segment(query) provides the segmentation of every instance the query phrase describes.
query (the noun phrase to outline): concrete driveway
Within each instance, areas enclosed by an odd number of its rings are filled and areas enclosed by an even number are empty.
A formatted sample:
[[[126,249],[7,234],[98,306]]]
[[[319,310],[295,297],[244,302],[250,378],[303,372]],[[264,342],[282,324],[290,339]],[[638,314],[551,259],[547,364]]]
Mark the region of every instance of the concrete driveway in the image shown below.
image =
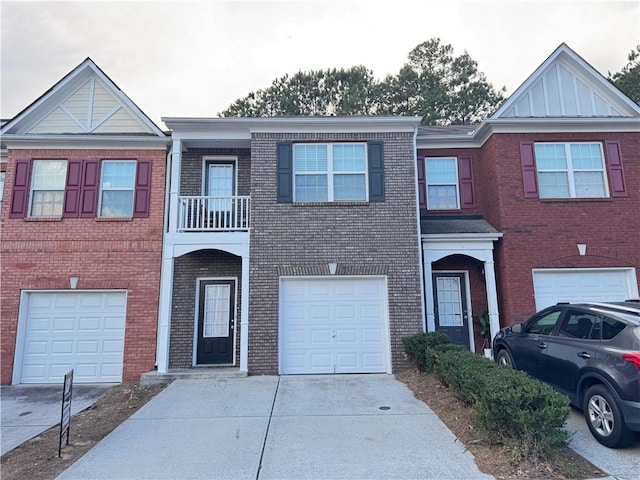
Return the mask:
[[[0,409],[1,413],[0,434],[1,454],[5,453],[60,422],[62,401],[62,384],[58,385],[29,385],[1,386],[0,391]],[[87,408],[108,390],[114,384],[74,384],[72,393],[71,414],[75,414]]]
[[[273,479],[303,479],[320,478],[343,479],[387,479],[410,478],[433,479],[489,479],[494,477],[479,472],[472,456],[426,405],[416,399],[405,385],[389,375],[337,375],[333,376],[261,376],[223,380],[177,380],[127,420],[61,475],[60,479]]]

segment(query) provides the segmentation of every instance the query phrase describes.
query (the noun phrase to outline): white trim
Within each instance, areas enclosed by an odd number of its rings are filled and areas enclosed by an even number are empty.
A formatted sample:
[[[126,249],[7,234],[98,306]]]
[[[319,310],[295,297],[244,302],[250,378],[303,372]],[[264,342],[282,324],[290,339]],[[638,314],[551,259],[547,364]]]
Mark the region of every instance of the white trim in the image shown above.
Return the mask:
[[[116,149],[121,148],[128,149],[151,150],[166,150],[167,146],[172,140],[168,137],[160,138],[156,137],[137,135],[126,136],[114,135],[91,135],[79,134],[75,136],[69,135],[59,135],[55,134],[47,135],[17,135],[3,134],[2,139],[3,145],[12,150],[29,149],[68,149],[72,150],[85,149]]]
[[[126,355],[127,320],[128,304],[128,290],[124,289],[46,289],[39,290],[37,289],[25,289],[20,292],[18,319],[14,352],[14,357],[12,377],[12,385],[20,384],[22,372],[24,349],[26,338],[26,332],[28,317],[28,301],[29,295],[34,293],[39,294],[54,293],[72,294],[85,293],[125,293],[125,324],[124,339],[123,362],[124,369],[124,359]]]
[[[444,210],[449,211],[461,209],[460,192],[460,184],[459,173],[458,156],[425,156],[423,160],[424,164],[425,188],[426,189],[425,198],[427,206],[427,210],[436,211],[440,211]],[[455,174],[456,178],[455,182],[456,196],[456,206],[453,208],[430,208],[429,203],[429,182],[427,178],[427,160],[454,160],[455,164]],[[452,184],[445,184],[449,186]]]
[[[418,250],[418,267],[420,278],[421,317],[422,321],[422,331],[427,332],[425,286],[423,263],[423,259],[422,238],[418,234],[418,242],[417,246]],[[417,232],[420,232],[421,228],[421,215],[419,202],[420,192],[420,188],[417,181],[418,177],[418,159],[416,143],[417,135],[417,128],[414,129],[413,139],[414,179],[417,179],[414,183],[415,195],[416,224]]]
[[[473,320],[471,298],[471,291],[469,274],[469,270],[433,270],[432,273],[432,282],[433,280],[433,276],[439,274],[445,275],[451,274],[453,275],[458,274],[462,274],[465,288],[465,299],[467,307],[466,315],[469,344],[469,348],[471,352],[475,353],[475,340],[473,328]],[[434,306],[435,304],[435,296],[434,298]],[[432,290],[432,296],[433,294],[433,288]]]
[[[385,317],[385,332],[386,338],[384,339],[387,370],[385,373],[392,374],[391,339],[389,301],[389,288],[388,275],[346,275],[332,276],[328,275],[306,276],[285,275],[278,278],[278,374],[282,374],[282,350],[281,346],[283,341],[282,316],[283,302],[282,293],[282,285],[283,281],[300,280],[317,280],[340,281],[364,279],[369,280],[383,280],[384,287],[386,294],[383,299],[383,313]]]
[[[221,156],[223,155],[206,155],[202,157],[202,167],[201,190],[203,196],[209,196],[207,189],[206,191],[208,174],[207,167],[207,163],[216,164],[216,162],[222,162],[219,164],[229,163],[233,163],[234,173],[234,182],[232,196],[237,195],[238,185],[238,166],[239,160],[237,155]]]
[[[236,352],[237,332],[238,288],[238,277],[196,277],[195,286],[195,305],[193,331],[192,358],[192,367],[201,366],[236,366]],[[198,328],[199,314],[200,287],[202,281],[234,281],[234,311],[232,312],[233,316],[233,335],[232,348],[233,356],[231,364],[197,364],[197,357]]]

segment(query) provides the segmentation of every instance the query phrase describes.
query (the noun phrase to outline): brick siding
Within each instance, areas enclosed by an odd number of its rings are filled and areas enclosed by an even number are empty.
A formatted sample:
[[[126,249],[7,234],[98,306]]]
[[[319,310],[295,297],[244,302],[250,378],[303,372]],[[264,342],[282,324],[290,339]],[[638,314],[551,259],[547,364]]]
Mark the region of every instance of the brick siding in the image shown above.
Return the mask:
[[[70,290],[70,277],[79,277],[78,290],[105,289],[127,289],[127,304],[123,378],[125,382],[138,380],[141,374],[154,368],[157,326],[164,203],[166,150],[16,150],[9,151],[5,184],[5,200],[2,205],[2,231],[0,277],[2,288],[0,294],[1,313],[0,317],[1,347],[0,355],[2,384],[10,383],[12,378],[20,296],[21,290]],[[9,219],[8,214],[16,160],[34,158],[79,160],[96,159],[146,158],[153,161],[149,217],[122,221],[97,220],[92,218],[67,218],[56,220]]]

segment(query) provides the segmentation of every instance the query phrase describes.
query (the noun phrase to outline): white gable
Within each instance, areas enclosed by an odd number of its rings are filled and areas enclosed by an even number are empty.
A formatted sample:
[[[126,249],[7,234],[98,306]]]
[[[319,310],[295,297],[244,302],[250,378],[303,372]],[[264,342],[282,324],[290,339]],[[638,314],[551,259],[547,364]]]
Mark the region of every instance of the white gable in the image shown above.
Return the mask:
[[[89,59],[87,59],[31,105],[3,127],[3,134],[35,135],[50,134],[126,134],[151,135],[165,137],[164,133]]]
[[[568,47],[563,43],[514,93],[491,118],[572,117],[640,117],[640,108],[613,86],[600,74]]]

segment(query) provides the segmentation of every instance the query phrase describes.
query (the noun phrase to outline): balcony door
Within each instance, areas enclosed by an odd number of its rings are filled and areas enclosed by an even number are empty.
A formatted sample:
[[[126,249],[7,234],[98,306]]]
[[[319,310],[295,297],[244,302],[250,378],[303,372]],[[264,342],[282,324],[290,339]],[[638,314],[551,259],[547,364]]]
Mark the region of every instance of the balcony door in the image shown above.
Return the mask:
[[[206,196],[210,197],[207,202],[207,209],[210,216],[210,221],[214,222],[215,227],[230,227],[233,217],[233,198],[236,194],[236,162],[233,160],[207,160],[206,165],[205,188]]]

